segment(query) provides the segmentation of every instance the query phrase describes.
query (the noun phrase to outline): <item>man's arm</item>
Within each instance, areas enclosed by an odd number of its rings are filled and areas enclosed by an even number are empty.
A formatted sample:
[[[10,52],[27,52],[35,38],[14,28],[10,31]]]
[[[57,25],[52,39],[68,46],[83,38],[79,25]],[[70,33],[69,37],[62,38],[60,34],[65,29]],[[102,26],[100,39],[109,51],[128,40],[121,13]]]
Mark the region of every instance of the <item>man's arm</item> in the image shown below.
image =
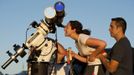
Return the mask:
[[[106,57],[101,54],[98,55],[98,56],[104,65],[107,70],[112,73],[113,73],[117,70],[119,63],[118,61],[112,59],[110,62]]]

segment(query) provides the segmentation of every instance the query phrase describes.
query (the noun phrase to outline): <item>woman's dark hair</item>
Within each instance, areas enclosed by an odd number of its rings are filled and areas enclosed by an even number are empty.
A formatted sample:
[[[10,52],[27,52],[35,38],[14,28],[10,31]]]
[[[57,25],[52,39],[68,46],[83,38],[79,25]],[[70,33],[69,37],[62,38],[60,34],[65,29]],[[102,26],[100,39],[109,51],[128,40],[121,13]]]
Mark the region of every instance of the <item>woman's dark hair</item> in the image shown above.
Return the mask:
[[[76,29],[76,33],[79,34],[81,33],[89,35],[91,34],[91,31],[87,29],[83,29],[83,27],[81,23],[79,21],[75,20],[73,21],[69,21],[70,24],[72,29]]]

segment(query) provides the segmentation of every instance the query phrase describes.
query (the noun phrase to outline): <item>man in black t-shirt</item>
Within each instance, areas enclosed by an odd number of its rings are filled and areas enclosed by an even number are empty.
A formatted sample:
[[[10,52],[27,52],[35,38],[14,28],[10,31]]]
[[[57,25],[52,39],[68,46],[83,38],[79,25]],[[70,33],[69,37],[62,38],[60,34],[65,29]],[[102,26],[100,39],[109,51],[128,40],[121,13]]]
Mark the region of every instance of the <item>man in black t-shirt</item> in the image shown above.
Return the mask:
[[[110,74],[111,75],[133,75],[133,58],[131,45],[129,41],[125,35],[125,30],[126,32],[127,25],[126,21],[122,18],[120,17],[116,17],[118,18],[112,18],[112,20],[110,24],[110,28],[109,29],[111,37],[113,37],[116,41],[116,42],[112,48],[109,56],[110,59],[108,60],[107,58],[100,54],[100,55],[97,56],[101,59],[101,60],[108,72],[109,70]]]

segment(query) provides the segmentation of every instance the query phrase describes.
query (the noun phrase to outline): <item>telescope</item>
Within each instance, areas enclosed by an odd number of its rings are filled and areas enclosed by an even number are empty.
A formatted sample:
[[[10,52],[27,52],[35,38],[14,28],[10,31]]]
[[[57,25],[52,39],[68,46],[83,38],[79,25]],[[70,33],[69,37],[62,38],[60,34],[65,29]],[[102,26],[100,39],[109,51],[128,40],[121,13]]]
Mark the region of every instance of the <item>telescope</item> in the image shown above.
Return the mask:
[[[46,36],[50,33],[55,33],[56,29],[56,25],[58,27],[64,27],[64,25],[62,23],[65,16],[65,12],[64,10],[65,6],[64,6],[63,2],[59,1],[55,3],[54,7],[49,7],[44,10],[44,14],[45,18],[43,21],[42,19],[40,23],[38,23],[35,21],[34,21],[29,25],[36,29],[36,31],[27,39],[26,39],[25,43],[22,44],[22,46],[18,45],[13,45],[15,52],[13,55],[11,52],[7,51],[7,53],[10,57],[1,67],[4,69],[14,61],[17,63],[18,62],[19,62],[17,58],[19,56],[23,58],[27,53],[26,54],[25,49],[27,49],[31,50],[32,48],[36,48],[36,51],[39,52],[39,56],[38,53],[36,57],[36,54],[33,59],[34,59],[38,62],[42,61],[47,62],[49,62],[52,55],[56,49],[57,49],[55,44],[55,40],[52,39]]]

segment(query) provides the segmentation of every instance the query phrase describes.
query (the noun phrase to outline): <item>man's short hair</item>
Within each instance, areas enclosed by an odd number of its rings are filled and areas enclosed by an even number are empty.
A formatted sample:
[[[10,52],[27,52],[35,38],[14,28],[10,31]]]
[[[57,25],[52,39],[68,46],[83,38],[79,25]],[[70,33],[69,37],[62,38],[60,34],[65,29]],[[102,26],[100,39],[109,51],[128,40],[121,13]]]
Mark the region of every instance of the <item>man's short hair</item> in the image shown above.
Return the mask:
[[[127,28],[127,23],[124,18],[120,17],[117,17],[115,18],[110,19],[113,21],[117,21],[116,22],[117,27],[122,27],[122,28],[124,34]]]

